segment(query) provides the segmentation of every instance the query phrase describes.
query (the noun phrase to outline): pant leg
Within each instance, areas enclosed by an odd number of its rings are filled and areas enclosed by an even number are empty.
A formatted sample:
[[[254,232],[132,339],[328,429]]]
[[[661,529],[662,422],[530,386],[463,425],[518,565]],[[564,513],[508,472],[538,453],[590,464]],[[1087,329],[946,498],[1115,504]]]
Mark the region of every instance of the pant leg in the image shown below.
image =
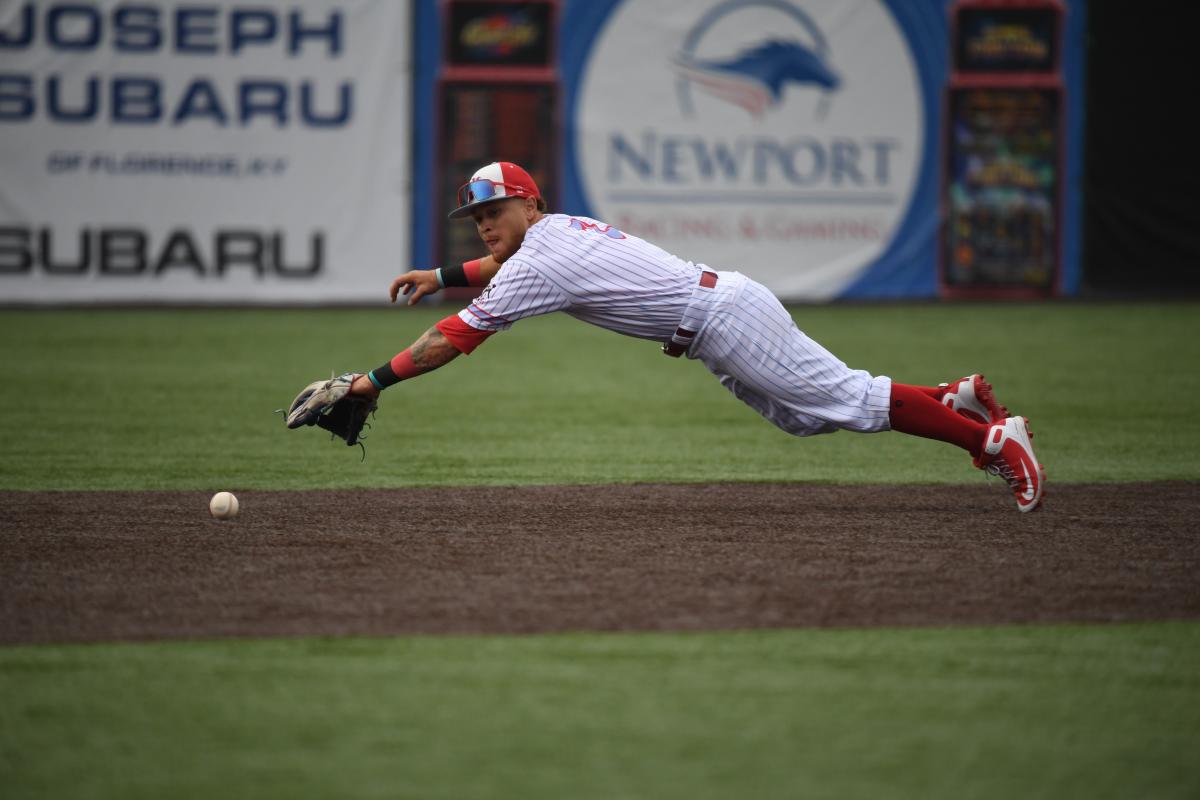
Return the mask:
[[[807,436],[834,432],[839,429],[833,424],[801,413],[792,407],[760,394],[754,389],[730,375],[724,374],[717,374],[720,383],[739,399],[777,427],[795,436]]]
[[[798,329],[787,311],[768,289],[749,279],[737,298],[712,312],[698,337],[694,350],[698,358],[738,397],[780,428],[794,435],[805,436],[845,429],[863,432],[887,431],[891,378],[854,370]]]

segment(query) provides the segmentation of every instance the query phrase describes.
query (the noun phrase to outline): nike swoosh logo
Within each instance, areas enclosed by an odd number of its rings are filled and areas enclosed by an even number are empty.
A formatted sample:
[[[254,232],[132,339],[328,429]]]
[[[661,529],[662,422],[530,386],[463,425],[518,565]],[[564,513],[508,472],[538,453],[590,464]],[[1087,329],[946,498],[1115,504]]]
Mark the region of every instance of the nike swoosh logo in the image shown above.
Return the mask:
[[[1032,482],[1029,478],[1029,473],[1026,465],[1022,462],[1022,469],[1024,476],[1026,488],[1022,495],[1023,499],[1026,501],[1031,501],[1035,495],[1035,490]]]

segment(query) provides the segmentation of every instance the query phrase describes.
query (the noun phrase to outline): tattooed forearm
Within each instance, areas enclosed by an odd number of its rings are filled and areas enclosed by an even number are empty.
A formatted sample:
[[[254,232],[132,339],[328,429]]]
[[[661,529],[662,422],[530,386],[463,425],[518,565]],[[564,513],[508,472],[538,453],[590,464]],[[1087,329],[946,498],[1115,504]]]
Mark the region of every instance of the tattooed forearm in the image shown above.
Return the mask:
[[[435,327],[425,332],[411,347],[411,354],[414,364],[423,370],[433,370],[448,363],[461,354],[459,350]]]

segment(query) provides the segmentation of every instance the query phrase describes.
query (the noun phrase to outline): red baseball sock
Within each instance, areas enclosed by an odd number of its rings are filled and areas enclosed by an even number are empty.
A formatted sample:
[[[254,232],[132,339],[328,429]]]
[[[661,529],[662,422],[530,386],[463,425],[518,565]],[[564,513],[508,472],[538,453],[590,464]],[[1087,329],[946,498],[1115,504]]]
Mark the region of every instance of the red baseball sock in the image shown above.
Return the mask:
[[[955,412],[928,393],[929,388],[893,383],[889,416],[892,429],[904,433],[938,440],[954,444],[968,451],[974,457],[978,457],[982,448],[988,426],[971,421]]]
[[[937,387],[930,387],[910,385],[906,385],[923,393],[931,397],[940,402],[945,393],[948,390],[949,386]]]

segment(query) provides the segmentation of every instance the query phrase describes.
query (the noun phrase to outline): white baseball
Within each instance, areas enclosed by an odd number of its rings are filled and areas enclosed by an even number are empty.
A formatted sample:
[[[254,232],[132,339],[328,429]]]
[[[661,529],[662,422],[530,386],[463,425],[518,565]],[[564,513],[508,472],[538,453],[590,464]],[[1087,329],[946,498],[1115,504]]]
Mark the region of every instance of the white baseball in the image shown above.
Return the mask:
[[[210,512],[214,518],[222,520],[232,519],[236,517],[239,511],[239,503],[237,498],[231,493],[227,491],[222,491],[215,494],[211,499],[209,505]]]

